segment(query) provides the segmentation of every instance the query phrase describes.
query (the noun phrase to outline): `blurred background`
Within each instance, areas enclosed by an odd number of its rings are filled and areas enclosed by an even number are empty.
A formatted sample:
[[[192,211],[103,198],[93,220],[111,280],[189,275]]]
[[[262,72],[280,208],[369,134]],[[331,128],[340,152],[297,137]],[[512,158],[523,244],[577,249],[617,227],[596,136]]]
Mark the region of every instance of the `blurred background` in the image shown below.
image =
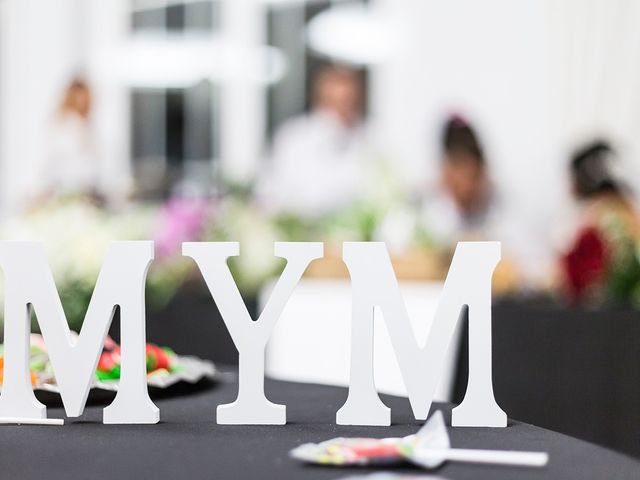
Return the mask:
[[[342,385],[348,381],[350,294],[347,272],[340,259],[343,240],[377,240],[386,242],[418,339],[425,338],[455,244],[461,240],[501,240],[503,260],[494,276],[494,376],[499,403],[514,417],[640,455],[640,313],[640,222],[636,208],[640,173],[640,4],[632,0],[507,1],[437,0],[0,0],[0,235],[5,239],[44,239],[69,322],[79,329],[109,240],[155,239],[156,253],[147,288],[149,339],[226,364],[238,362],[236,351],[194,265],[180,256],[181,241],[241,241],[241,255],[229,263],[250,311],[256,319],[282,264],[272,256],[274,240],[325,241],[325,259],[313,263],[285,310],[267,349],[267,370],[274,377]],[[466,387],[464,325],[457,332],[439,394],[440,400],[459,400]],[[376,381],[382,392],[405,393],[384,327],[376,341]]]

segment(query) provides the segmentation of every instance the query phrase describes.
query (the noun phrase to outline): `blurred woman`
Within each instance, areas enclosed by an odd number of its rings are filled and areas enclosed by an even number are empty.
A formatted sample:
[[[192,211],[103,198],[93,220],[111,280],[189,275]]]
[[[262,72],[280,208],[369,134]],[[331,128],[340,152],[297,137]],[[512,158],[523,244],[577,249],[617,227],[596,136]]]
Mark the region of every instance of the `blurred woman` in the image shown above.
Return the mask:
[[[468,122],[459,116],[451,116],[444,125],[442,137],[442,160],[440,176],[440,185],[436,193],[425,200],[424,211],[424,222],[440,244],[453,245],[460,240],[479,238],[486,238],[492,234],[488,232],[495,207],[495,197],[489,177],[487,164],[482,146],[474,130]]]
[[[640,237],[640,219],[631,199],[630,191],[614,173],[615,153],[607,141],[594,141],[576,151],[570,163],[570,171],[573,193],[581,208],[580,225],[568,250],[561,258],[561,273],[565,291],[571,301],[634,301],[640,299],[640,266],[637,255],[637,248]]]
[[[50,130],[46,163],[43,172],[43,193],[46,198],[55,198],[71,196],[87,197],[96,200],[100,198],[100,187],[99,183],[100,175],[98,157],[91,128],[91,122],[92,94],[89,86],[83,79],[77,78],[72,80],[64,92],[62,100],[54,116]]]

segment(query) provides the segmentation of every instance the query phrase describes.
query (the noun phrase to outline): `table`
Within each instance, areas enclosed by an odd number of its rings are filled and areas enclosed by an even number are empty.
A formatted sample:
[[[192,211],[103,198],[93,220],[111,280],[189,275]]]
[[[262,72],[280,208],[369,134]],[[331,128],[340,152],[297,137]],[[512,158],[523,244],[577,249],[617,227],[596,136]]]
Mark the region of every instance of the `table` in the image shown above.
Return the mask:
[[[200,389],[183,396],[154,399],[161,410],[161,423],[157,425],[101,425],[101,406],[88,406],[82,418],[69,420],[64,427],[26,426],[0,426],[0,478],[29,480],[141,478],[158,480],[171,479],[262,479],[295,480],[333,479],[354,473],[354,469],[339,469],[304,465],[288,458],[288,451],[302,442],[319,441],[338,436],[401,436],[414,433],[420,424],[412,418],[407,400],[399,397],[381,396],[392,409],[392,427],[348,427],[335,425],[335,412],[346,400],[345,388],[266,380],[266,395],[273,401],[287,404],[288,424],[284,426],[222,426],[215,423],[215,406],[234,400],[237,390],[235,381],[227,379],[208,389]],[[640,479],[640,461],[574,438],[511,420],[507,429],[460,428],[451,430],[452,445],[458,447],[534,450],[550,452],[550,465],[544,469],[526,469],[448,464],[437,472],[445,478],[482,480],[519,479]],[[61,408],[49,408],[49,417],[62,417]],[[449,422],[450,405],[435,405],[443,410]]]
[[[544,300],[518,301],[503,300],[496,303],[493,310],[493,380],[496,399],[503,409],[518,419],[618,450],[640,458],[640,312],[630,308],[609,306],[605,308],[569,308]],[[457,377],[455,401],[460,400],[466,387],[467,350],[462,348],[461,372]]]
[[[640,327],[640,313],[629,308],[611,307],[596,309],[571,308],[540,299],[504,299],[495,301],[493,312],[493,371],[494,389],[498,403],[515,418],[640,457]],[[267,350],[267,367],[272,374],[289,376],[287,380],[345,384],[348,373],[348,324],[339,324],[337,316],[326,316],[314,326],[294,293],[283,322],[279,322]],[[222,363],[237,363],[237,352],[210,294],[204,288],[189,290],[174,298],[164,311],[148,315],[147,339],[162,345],[171,345],[178,353],[195,355]],[[376,376],[377,386],[397,395],[397,364],[393,355],[379,355],[390,353],[385,327],[376,330],[377,365]],[[331,336],[332,355],[319,354],[318,346],[309,342],[327,322],[342,334]],[[461,399],[466,388],[466,348],[459,348],[462,358],[455,384],[454,402]],[[428,319],[427,306],[409,290],[402,293],[418,300],[407,302],[413,319]],[[322,312],[337,305],[348,317],[350,304],[341,290],[332,293],[331,301],[317,308]],[[299,332],[303,323],[306,329],[299,345],[287,339],[287,335]],[[304,364],[307,380],[291,374],[300,372],[297,363]],[[248,298],[250,311],[255,315],[259,302]],[[276,359],[274,345],[280,343],[283,350],[282,357]],[[298,312],[296,322],[290,322],[291,314]],[[116,337],[119,325],[116,321],[112,326]],[[416,327],[416,333],[423,334],[424,330]],[[576,402],[578,395],[585,401]],[[466,339],[459,343],[466,347]],[[387,358],[388,365],[380,365]]]

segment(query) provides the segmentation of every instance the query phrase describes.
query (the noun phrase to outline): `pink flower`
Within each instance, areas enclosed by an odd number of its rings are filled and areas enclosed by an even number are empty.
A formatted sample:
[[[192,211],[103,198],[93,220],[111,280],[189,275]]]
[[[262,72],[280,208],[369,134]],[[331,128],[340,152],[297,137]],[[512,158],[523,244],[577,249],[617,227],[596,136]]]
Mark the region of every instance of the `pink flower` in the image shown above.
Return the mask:
[[[198,240],[203,232],[212,207],[211,202],[201,199],[177,197],[168,201],[162,208],[154,237],[156,246],[157,258],[164,258],[179,254],[182,242]]]

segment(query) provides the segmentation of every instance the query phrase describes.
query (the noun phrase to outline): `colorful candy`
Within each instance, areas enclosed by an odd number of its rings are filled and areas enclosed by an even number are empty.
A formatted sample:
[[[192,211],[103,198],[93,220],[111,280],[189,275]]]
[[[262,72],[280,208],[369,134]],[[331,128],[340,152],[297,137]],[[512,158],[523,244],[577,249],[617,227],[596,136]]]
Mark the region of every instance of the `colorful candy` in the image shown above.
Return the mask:
[[[403,458],[399,450],[401,439],[384,439],[380,440],[371,438],[336,438],[317,444],[310,443],[299,446],[290,453],[293,457],[304,461],[326,465],[389,465],[403,462]]]
[[[153,344],[146,344],[146,366],[148,374],[160,374],[164,372],[172,373],[176,369],[176,355],[170,348],[162,348]],[[115,380],[120,378],[120,360],[120,347],[112,341],[105,343],[105,349],[102,353],[99,360],[96,375],[99,380]]]
[[[3,382],[4,360],[3,356],[0,356],[0,386]],[[33,370],[30,370],[30,380],[32,385],[35,385],[37,382],[37,377]]]
[[[46,347],[41,336],[33,334],[31,337],[30,362],[31,384],[36,385],[46,383],[55,383],[55,378]],[[120,379],[121,373],[121,350],[119,345],[108,336],[104,344],[104,348],[100,356],[95,374],[98,381],[111,381]],[[177,371],[178,367],[177,355],[170,349],[151,344],[146,344],[146,366],[148,375],[158,376],[171,374]],[[0,345],[0,385],[2,385],[4,360],[2,353],[2,345]]]

